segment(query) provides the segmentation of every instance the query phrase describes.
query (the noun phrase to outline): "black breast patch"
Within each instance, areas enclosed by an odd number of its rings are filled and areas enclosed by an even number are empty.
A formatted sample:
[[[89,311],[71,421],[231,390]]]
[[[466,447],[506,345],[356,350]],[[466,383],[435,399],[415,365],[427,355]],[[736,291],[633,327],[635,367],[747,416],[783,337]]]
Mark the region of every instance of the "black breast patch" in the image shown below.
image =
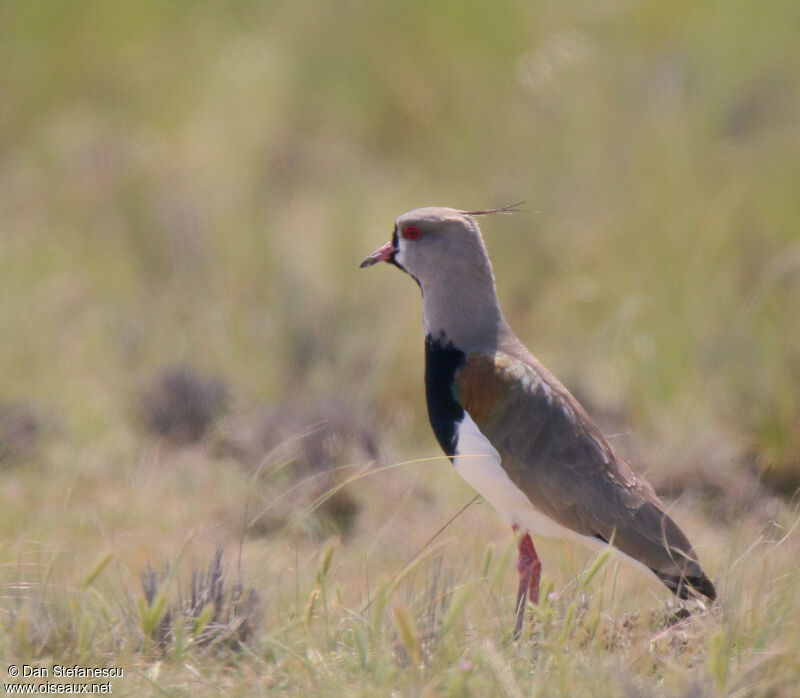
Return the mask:
[[[429,333],[425,340],[425,380],[427,403],[430,422],[436,438],[448,457],[452,458],[455,454],[457,439],[457,428],[464,415],[464,410],[454,396],[453,387],[456,371],[465,364],[466,355],[443,338],[434,339]]]

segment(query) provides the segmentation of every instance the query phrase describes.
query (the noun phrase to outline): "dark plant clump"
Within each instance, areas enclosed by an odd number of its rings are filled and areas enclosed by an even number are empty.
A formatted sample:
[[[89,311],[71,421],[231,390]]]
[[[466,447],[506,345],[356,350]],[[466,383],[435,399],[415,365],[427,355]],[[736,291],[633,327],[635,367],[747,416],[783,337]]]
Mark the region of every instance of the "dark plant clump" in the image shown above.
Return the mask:
[[[202,439],[216,420],[227,408],[229,391],[220,379],[203,375],[192,367],[183,365],[164,369],[140,395],[139,404],[139,414],[148,431],[178,444],[195,443]]]
[[[186,591],[178,584],[178,601],[169,606],[153,630],[151,639],[162,651],[166,651],[175,639],[176,626],[180,624],[195,647],[225,646],[233,650],[250,639],[257,628],[261,613],[261,604],[257,593],[252,589],[245,591],[241,581],[228,584],[226,572],[222,564],[223,548],[219,547],[204,573],[195,562],[193,566],[189,587]],[[166,565],[162,574],[157,574],[149,563],[140,574],[145,599],[151,608],[170,576],[170,566]]]
[[[21,405],[9,404],[1,404],[0,409],[0,463],[6,463],[23,456],[33,450],[36,444],[40,431],[39,421],[33,411],[29,408]]]

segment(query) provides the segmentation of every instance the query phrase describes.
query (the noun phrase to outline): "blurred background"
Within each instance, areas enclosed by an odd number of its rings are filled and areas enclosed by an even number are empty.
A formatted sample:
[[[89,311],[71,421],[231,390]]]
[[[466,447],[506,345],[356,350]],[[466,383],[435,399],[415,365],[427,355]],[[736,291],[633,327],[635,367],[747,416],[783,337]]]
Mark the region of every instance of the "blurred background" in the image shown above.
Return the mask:
[[[245,550],[269,566],[264,540],[293,536],[312,541],[335,532],[380,567],[382,555],[406,558],[472,495],[443,459],[394,469],[344,488],[317,510],[309,503],[362,467],[441,455],[426,422],[420,293],[410,280],[390,266],[358,271],[361,258],[389,239],[396,215],[417,206],[494,207],[525,200],[525,213],[481,219],[505,314],[521,339],[582,401],[636,468],[692,511],[684,520],[705,555],[729,521],[792,495],[800,483],[800,10],[795,0],[684,2],[366,2],[98,2],[0,5],[0,524],[3,560],[25,560],[52,550],[66,569],[109,547],[133,563],[174,553],[192,530],[210,546],[245,539]],[[505,541],[507,531],[485,505],[476,516]],[[373,543],[377,523],[389,512],[394,523]]]

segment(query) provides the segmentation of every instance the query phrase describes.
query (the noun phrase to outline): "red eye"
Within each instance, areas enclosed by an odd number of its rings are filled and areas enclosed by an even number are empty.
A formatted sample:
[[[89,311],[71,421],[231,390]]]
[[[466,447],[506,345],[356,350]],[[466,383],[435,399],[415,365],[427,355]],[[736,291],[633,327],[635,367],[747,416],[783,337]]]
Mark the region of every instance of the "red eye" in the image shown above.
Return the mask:
[[[403,230],[403,235],[406,239],[411,240],[416,240],[421,237],[422,233],[421,229],[419,227],[412,225],[407,225]]]

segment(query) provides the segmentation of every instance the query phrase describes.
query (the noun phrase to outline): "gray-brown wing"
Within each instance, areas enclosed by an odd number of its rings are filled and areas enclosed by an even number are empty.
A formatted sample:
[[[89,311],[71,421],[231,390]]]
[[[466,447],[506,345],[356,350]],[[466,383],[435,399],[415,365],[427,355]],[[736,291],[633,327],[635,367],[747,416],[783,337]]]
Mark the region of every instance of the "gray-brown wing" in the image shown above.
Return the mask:
[[[501,454],[503,465],[512,480],[530,499],[534,507],[560,524],[580,534],[609,542],[653,571],[670,589],[684,599],[692,588],[713,599],[716,595],[713,586],[703,572],[687,538],[666,512],[650,485],[617,456],[600,431],[573,396],[543,367],[530,355],[520,358],[497,352],[473,354],[456,375],[457,397],[464,408]]]

